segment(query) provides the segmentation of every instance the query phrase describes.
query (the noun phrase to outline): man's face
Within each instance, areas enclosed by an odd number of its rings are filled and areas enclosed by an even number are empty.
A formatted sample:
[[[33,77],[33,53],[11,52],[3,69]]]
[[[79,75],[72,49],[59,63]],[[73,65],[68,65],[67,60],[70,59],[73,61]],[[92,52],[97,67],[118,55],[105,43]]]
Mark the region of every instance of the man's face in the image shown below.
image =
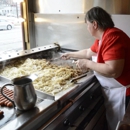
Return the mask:
[[[92,23],[88,21],[86,22],[87,24],[87,29],[92,36],[95,36],[96,31],[97,27],[95,20],[93,23]]]

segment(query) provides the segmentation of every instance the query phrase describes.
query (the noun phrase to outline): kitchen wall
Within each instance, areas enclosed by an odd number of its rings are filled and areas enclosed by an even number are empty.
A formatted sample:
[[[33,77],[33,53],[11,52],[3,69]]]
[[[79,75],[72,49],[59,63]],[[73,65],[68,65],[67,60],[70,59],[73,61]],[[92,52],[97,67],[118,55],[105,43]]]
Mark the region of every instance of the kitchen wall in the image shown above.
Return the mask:
[[[90,47],[94,41],[94,38],[88,33],[86,24],[84,22],[84,18],[85,14],[90,8],[94,6],[98,6],[102,7],[108,11],[111,14],[116,26],[124,30],[130,37],[130,32],[128,28],[130,25],[129,20],[130,22],[130,1],[128,0],[70,0],[54,0],[34,0],[33,2],[33,6],[29,7],[30,11],[30,16],[31,16],[29,21],[30,27],[30,32],[34,31],[33,32],[31,36],[30,34],[30,38],[31,48],[50,44],[57,43],[61,46],[65,48],[75,49],[78,50]]]

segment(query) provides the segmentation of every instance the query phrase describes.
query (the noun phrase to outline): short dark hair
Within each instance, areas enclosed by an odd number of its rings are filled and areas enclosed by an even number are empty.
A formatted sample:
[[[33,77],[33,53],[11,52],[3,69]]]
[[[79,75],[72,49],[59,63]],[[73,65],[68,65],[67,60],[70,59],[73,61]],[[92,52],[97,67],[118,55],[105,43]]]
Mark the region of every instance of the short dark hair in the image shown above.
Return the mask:
[[[110,14],[105,11],[105,10],[100,7],[96,6],[98,7],[94,7],[89,10],[86,14],[85,18],[85,22],[88,21],[92,23],[94,21],[96,21],[98,23],[98,27],[104,30],[108,28],[111,28],[115,26]]]

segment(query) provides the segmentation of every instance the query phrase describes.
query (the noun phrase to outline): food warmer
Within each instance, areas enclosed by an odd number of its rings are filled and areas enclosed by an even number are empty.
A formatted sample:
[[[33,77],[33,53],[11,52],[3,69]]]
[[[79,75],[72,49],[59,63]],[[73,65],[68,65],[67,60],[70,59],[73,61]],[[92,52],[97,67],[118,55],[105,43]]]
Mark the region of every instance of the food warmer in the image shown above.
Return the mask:
[[[91,129],[95,130],[99,129],[102,130],[104,126],[103,125],[105,122],[105,117],[104,115],[105,111],[103,103],[103,99],[100,85],[93,73],[92,71],[87,71],[86,76],[79,79],[75,82],[73,86],[69,88],[54,95],[49,94],[36,90],[37,97],[37,101],[35,107],[29,110],[25,111],[20,111],[16,109],[4,107],[0,106],[0,110],[4,112],[4,116],[0,119],[0,129],[2,130],[6,130],[10,129],[12,130],[16,129],[23,130],[61,130],[59,129],[65,130],[82,129],[91,130]],[[2,55],[0,58],[0,65],[2,70],[6,65],[11,64],[14,60],[17,61],[23,58],[30,58],[41,59],[43,58],[49,60],[57,57],[62,53],[68,52],[70,51],[74,51],[76,50],[71,50],[63,48],[62,48],[57,44],[51,44],[53,45],[49,45],[35,48],[29,50],[14,52],[10,54]],[[2,76],[0,76],[0,86],[1,86],[6,83],[10,83],[10,80]],[[57,61],[57,65],[58,63],[60,61]],[[9,89],[14,89],[9,87]]]

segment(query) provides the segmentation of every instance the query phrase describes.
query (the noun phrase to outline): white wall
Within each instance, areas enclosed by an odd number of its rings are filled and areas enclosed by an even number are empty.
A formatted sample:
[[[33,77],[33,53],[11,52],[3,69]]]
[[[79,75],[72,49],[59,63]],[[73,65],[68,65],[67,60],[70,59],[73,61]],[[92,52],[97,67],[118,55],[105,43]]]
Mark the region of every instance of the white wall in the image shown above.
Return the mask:
[[[115,26],[121,29],[126,33],[127,33],[127,34],[130,38],[130,15],[112,15],[112,18],[115,24]]]

